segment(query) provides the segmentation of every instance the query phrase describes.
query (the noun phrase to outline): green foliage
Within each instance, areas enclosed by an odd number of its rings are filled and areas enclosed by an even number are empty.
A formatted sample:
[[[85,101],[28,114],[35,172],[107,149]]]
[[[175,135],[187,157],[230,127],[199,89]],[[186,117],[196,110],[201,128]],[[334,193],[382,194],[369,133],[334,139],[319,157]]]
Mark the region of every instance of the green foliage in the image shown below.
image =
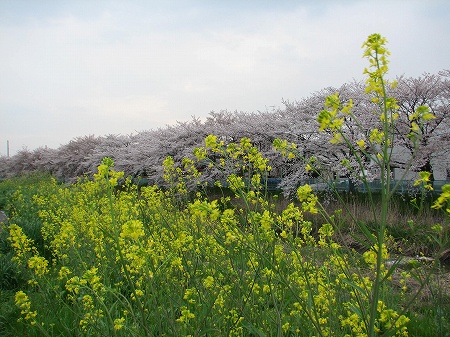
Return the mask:
[[[36,193],[39,185],[44,183],[49,180],[53,179],[50,175],[43,173],[34,173],[30,174],[17,177],[12,178],[0,182],[0,210],[7,210],[10,206],[11,195],[21,187],[27,187],[27,190],[30,191],[30,194]]]
[[[10,264],[4,268],[4,275],[17,275],[22,281],[14,282],[14,277],[3,276],[2,287],[14,289],[14,293],[4,293],[0,325],[7,335],[52,336],[384,336],[407,336],[410,320],[407,308],[432,278],[415,269],[398,272],[399,261],[392,262],[389,253],[388,218],[389,202],[392,198],[389,177],[389,149],[392,144],[392,124],[395,119],[395,102],[386,96],[383,76],[387,70],[385,40],[378,35],[371,35],[364,46],[371,65],[366,90],[380,106],[383,130],[373,129],[364,142],[381,151],[371,157],[380,165],[383,179],[380,214],[375,211],[374,196],[369,189],[369,202],[374,215],[372,224],[357,222],[366,249],[361,254],[343,247],[333,239],[341,228],[342,212],[328,213],[308,184],[297,189],[297,201],[278,208],[267,193],[268,162],[246,137],[235,143],[226,144],[213,135],[206,137],[204,146],[193,151],[197,161],[185,159],[179,168],[169,156],[163,163],[167,187],[163,189],[156,186],[138,187],[114,169],[114,160],[104,158],[92,180],[80,180],[71,186],[62,186],[52,179],[40,179],[34,183],[11,185],[7,206],[10,219],[6,237],[8,247],[1,257]],[[327,107],[320,116],[321,129],[331,131],[334,143],[348,141],[342,132],[343,116],[351,116],[351,102],[342,104],[336,94],[325,101]],[[215,182],[218,189],[225,185],[232,193],[210,198],[201,194],[189,195],[189,183],[201,187],[201,174],[196,168],[199,162],[224,173],[227,181]],[[275,146],[288,157],[296,156],[296,146],[277,139]],[[435,205],[448,211],[447,187]],[[322,215],[322,221],[314,227],[307,215]],[[442,242],[444,228],[436,225],[436,242]],[[305,161],[308,170],[314,170],[315,160]],[[417,289],[410,289],[411,279],[418,283]],[[433,331],[444,332],[445,326],[441,324]],[[437,292],[435,298],[442,299],[444,294]],[[11,326],[5,325],[6,319],[12,320]],[[443,310],[443,301],[437,306]]]
[[[15,301],[21,312],[20,321],[37,334],[58,335],[76,331],[82,335],[179,335],[233,335],[272,334],[275,330],[280,334],[304,336],[305,332],[315,330],[321,335],[343,335],[352,329],[363,329],[362,322],[354,317],[353,290],[371,286],[369,278],[361,284],[337,245],[331,239],[333,229],[327,223],[319,229],[317,238],[312,235],[310,223],[302,219],[304,211],[314,211],[316,200],[307,186],[298,191],[302,203],[300,208],[291,204],[277,214],[258,197],[259,184],[255,190],[240,184],[235,190],[235,198],[246,198],[246,210],[220,207],[221,200],[195,199],[182,210],[167,197],[173,193],[153,187],[142,188],[139,195],[136,186],[130,185],[121,190],[113,189],[118,174],[112,170],[112,165],[101,164],[95,181],[82,181],[70,187],[53,186],[42,190],[31,199],[42,222],[41,234],[52,256],[51,260],[45,259],[34,244],[12,220],[10,227],[10,241],[14,251],[13,261],[30,284],[15,293]],[[25,210],[26,199],[15,198],[17,210]],[[359,296],[358,301],[366,303],[367,297]],[[260,173],[256,170],[250,173],[251,177]],[[23,199],[23,207],[16,202]],[[380,312],[387,310],[381,305]]]

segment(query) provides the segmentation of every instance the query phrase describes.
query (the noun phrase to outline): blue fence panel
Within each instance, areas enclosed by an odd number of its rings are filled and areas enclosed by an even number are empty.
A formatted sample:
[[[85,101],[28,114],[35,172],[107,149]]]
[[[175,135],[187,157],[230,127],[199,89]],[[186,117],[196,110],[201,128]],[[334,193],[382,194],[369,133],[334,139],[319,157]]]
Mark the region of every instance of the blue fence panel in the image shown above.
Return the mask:
[[[349,192],[352,190],[364,193],[367,193],[369,188],[372,192],[380,192],[382,189],[382,182],[378,179],[371,181],[366,184],[361,182],[352,183],[349,179],[340,179],[328,182],[318,179],[309,179],[301,181],[301,185],[309,184],[315,192],[335,189],[340,192]],[[420,193],[422,187],[418,186],[414,186],[414,180],[404,180],[399,182],[398,180],[392,180],[390,185],[391,189],[397,188],[395,192],[400,194],[409,193]],[[433,183],[433,194],[441,194],[443,185],[450,184],[450,180],[435,180]]]
[[[339,192],[346,192],[355,191],[365,193],[368,191],[366,184],[359,182],[352,183],[349,179],[339,179],[332,181],[326,181],[316,178],[312,178],[301,181],[300,185],[304,185],[306,184],[310,185],[314,192],[318,192],[330,190],[335,190]],[[396,193],[402,194],[407,193],[420,193],[422,187],[418,186],[414,186],[414,180],[404,180],[398,183],[398,180],[391,180],[391,189],[396,188]],[[281,190],[279,186],[282,181],[282,178],[277,178],[271,177],[266,180],[262,179],[261,182],[263,185],[267,184],[267,191],[280,192]],[[435,180],[433,183],[433,193],[438,194],[442,193],[442,187],[446,184],[450,184],[450,180]],[[368,183],[368,188],[373,192],[380,192],[382,188],[381,180],[374,180],[369,182]],[[227,181],[222,181],[222,187],[228,187]]]

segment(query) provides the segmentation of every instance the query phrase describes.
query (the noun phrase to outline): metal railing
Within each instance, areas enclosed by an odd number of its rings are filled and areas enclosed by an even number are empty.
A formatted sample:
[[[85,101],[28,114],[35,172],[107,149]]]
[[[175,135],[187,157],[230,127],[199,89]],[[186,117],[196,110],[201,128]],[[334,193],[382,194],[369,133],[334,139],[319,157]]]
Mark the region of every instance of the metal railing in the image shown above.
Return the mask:
[[[373,192],[379,192],[382,188],[381,180],[378,179],[368,182],[368,187],[363,182],[353,182],[348,179],[344,178],[326,182],[320,179],[308,179],[301,181],[300,185],[309,184],[314,191],[336,190],[340,192],[347,192],[356,191],[365,193],[369,189]],[[416,193],[420,192],[421,188],[420,186],[414,186],[414,180],[404,180],[399,182],[398,180],[391,180],[391,189],[396,186],[396,193],[404,194],[405,193]],[[279,185],[283,179],[280,178],[267,178],[267,189],[270,191],[275,191],[280,190]],[[442,192],[442,185],[450,184],[450,180],[434,180],[432,183],[433,189],[433,193],[438,194]]]

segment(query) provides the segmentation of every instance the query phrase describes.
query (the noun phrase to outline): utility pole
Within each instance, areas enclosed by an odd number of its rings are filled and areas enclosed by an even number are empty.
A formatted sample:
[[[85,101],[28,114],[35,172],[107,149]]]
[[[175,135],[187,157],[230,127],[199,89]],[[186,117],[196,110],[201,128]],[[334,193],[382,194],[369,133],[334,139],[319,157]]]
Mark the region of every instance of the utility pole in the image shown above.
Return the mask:
[[[9,140],[7,140],[7,158],[11,157],[10,156],[9,153],[10,155],[9,148]]]

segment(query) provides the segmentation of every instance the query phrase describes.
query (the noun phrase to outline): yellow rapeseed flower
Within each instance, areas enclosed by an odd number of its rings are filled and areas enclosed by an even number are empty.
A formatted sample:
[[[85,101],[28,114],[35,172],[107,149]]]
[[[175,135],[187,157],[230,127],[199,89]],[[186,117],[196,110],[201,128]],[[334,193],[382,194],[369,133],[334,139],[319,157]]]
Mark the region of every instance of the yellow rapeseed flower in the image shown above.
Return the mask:
[[[359,147],[359,148],[363,150],[365,147],[365,141],[362,139],[356,142],[356,143]]]
[[[210,276],[207,276],[203,281],[203,283],[205,287],[205,288],[209,288],[213,287],[214,283],[214,277]]]
[[[114,330],[119,331],[117,330],[121,330],[124,326],[125,318],[121,317],[123,318],[118,318],[114,319]]]
[[[47,273],[48,273],[48,262],[44,257],[38,256],[32,256],[28,261],[28,267],[33,270],[36,275],[41,277]]]
[[[297,190],[297,194],[299,201],[304,201],[308,199],[313,190],[312,189],[309,184],[304,184],[306,185],[300,186]]]
[[[35,319],[37,315],[37,311],[32,311],[31,308],[31,303],[26,293],[22,291],[18,291],[15,295],[15,305],[21,309],[21,314],[24,315],[24,319],[28,321],[30,321],[30,323],[34,325],[36,323]]]

